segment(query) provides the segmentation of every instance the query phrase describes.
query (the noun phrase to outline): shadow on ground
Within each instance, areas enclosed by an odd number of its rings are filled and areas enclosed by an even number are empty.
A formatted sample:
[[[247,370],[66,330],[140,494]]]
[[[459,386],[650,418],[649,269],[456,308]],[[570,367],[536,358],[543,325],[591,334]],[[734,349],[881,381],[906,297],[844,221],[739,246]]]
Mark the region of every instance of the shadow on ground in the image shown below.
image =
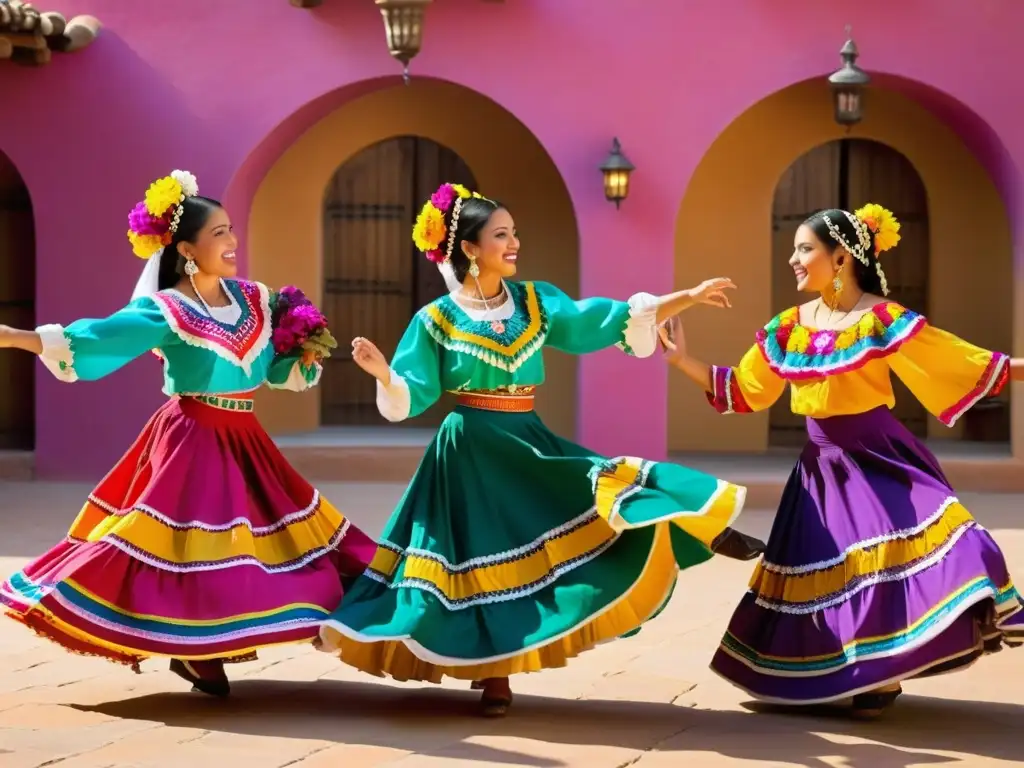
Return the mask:
[[[324,680],[309,684],[262,680],[237,682],[231,699],[211,699],[198,694],[160,694],[90,706],[73,705],[77,710],[208,731],[388,747],[449,759],[552,768],[566,764],[560,760],[532,755],[504,746],[510,738],[557,745],[603,746],[647,752],[653,763],[669,765],[679,752],[716,754],[730,758],[818,768],[840,764],[852,768],[881,768],[961,763],[964,754],[1015,761],[1021,753],[1005,736],[1024,723],[1024,706],[935,699],[905,695],[884,720],[863,724],[823,710],[811,714],[759,708],[760,713],[690,709],[669,704],[597,700],[570,700],[533,696],[520,696],[506,720],[491,721],[476,717],[476,694],[437,688],[413,688]]]

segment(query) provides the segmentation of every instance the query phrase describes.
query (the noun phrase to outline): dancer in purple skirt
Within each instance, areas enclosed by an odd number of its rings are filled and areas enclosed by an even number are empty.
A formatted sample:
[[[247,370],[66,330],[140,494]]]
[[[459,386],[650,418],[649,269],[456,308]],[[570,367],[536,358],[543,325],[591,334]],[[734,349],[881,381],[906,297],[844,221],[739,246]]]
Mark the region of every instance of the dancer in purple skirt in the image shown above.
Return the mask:
[[[768,703],[815,704],[851,700],[855,716],[875,717],[901,693],[902,680],[953,671],[1000,647],[1024,643],[1023,605],[997,544],[958,501],[933,454],[889,412],[895,403],[889,373],[894,372],[932,414],[949,426],[981,399],[998,393],[1010,377],[1020,378],[1019,361],[972,345],[929,324],[924,317],[883,297],[889,293],[878,255],[899,242],[899,226],[890,210],[870,204],[855,213],[833,209],[814,214],[798,228],[791,262],[799,289],[821,297],[781,313],[757,333],[757,342],[735,367],[710,366],[689,356],[678,320],[662,331],[668,360],[706,390],[709,402],[721,413],[751,413],[769,408],[790,385],[793,412],[807,416],[809,439],[786,486],[764,555],[712,661],[712,669],[749,694]]]

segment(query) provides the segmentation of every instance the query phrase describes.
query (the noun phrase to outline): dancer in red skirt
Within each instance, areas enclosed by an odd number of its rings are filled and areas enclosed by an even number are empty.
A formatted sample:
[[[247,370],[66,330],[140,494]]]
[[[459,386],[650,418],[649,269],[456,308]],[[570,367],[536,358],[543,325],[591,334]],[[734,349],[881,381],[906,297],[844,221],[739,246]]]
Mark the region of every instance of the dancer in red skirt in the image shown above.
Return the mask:
[[[223,663],[253,659],[258,647],[314,640],[320,623],[340,602],[345,581],[360,574],[374,554],[374,544],[292,469],[254,417],[252,395],[260,386],[301,391],[317,384],[329,335],[319,313],[295,290],[274,295],[262,284],[234,279],[237,240],[226,212],[217,202],[199,196],[194,176],[179,170],[153,184],[131,214],[129,237],[137,256],[149,259],[130,305],[106,318],[26,331],[0,326],[0,345],[37,353],[53,375],[66,382],[98,380],[151,350],[164,360],[166,404],[156,412],[133,447],[90,495],[64,540],[0,585],[0,600],[11,616],[71,650],[136,665],[149,656],[171,657],[171,670],[207,694],[226,695],[230,690]]]

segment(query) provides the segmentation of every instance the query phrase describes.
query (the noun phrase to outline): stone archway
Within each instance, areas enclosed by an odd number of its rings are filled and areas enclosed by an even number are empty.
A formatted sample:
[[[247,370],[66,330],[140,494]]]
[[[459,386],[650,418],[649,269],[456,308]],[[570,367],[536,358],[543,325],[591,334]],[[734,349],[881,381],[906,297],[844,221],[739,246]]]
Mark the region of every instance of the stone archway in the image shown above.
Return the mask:
[[[35,235],[32,204],[28,189],[15,165],[0,152],[0,324],[21,328],[35,327]],[[34,379],[35,361],[30,355],[12,351],[0,351],[0,450],[33,450],[35,437]]]
[[[345,340],[361,334],[373,340],[390,359],[414,312],[447,291],[439,269],[418,254],[409,234],[422,204],[442,182],[455,182],[476,190],[478,181],[458,153],[432,140],[416,136],[402,136],[384,140],[360,151],[338,168],[328,184],[323,203],[323,309],[336,336]],[[377,411],[375,385],[342,350],[327,361],[321,387],[321,424],[326,425],[387,425]],[[436,407],[406,424],[410,426],[438,426],[450,408]]]
[[[773,315],[773,237],[771,223],[777,181],[802,154],[847,135],[832,121],[827,83],[816,79],[791,86],[763,99],[733,121],[716,139],[693,174],[678,215],[676,227],[676,285],[689,285],[713,272],[731,275],[741,287],[732,311],[703,324],[688,324],[687,343],[700,358],[719,364],[734,363],[752,343],[755,331]],[[927,193],[929,265],[927,305],[930,321],[988,348],[1010,351],[1013,339],[1013,291],[1011,230],[1004,202],[990,176],[953,130],[916,102],[895,91],[873,87],[870,114],[848,136],[883,143],[905,157],[916,170]],[[761,452],[769,446],[769,414],[723,418],[707,407],[701,394],[675,380],[669,388],[669,448],[673,451],[716,451]],[[928,418],[928,437],[957,437],[961,426],[951,431]]]
[[[361,90],[330,113],[322,114],[269,166],[253,197],[248,219],[247,247],[249,274],[271,285],[297,284],[322,303],[324,236],[321,204],[334,171],[364,150],[387,139],[414,135],[452,149],[471,168],[482,193],[508,206],[523,237],[520,278],[552,281],[572,296],[579,290],[579,240],[572,202],[560,172],[536,137],[513,115],[492,100],[463,86],[419,77],[407,85],[384,83]],[[538,394],[537,410],[551,428],[563,435],[576,433],[577,357],[553,354],[546,357],[547,381]],[[272,434],[305,432],[319,428],[322,392],[319,387],[312,395],[296,398],[287,393],[259,392],[261,420]]]

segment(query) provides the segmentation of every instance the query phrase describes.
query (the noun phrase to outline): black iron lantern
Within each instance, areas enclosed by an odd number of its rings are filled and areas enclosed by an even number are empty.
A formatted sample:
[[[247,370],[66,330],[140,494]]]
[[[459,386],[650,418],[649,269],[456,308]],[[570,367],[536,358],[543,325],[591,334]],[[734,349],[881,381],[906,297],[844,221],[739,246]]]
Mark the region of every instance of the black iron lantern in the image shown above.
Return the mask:
[[[863,105],[864,89],[870,82],[870,76],[855,63],[860,54],[854,41],[851,36],[843,46],[840,52],[842,66],[828,78],[832,90],[836,123],[849,128],[863,119]],[[847,35],[851,29],[847,26]]]
[[[600,167],[604,180],[604,188],[606,199],[614,203],[618,210],[620,203],[628,197],[630,177],[635,167],[625,156],[622,152],[619,140],[614,137],[611,150],[605,161]]]
[[[391,55],[403,64],[403,79],[409,83],[409,63],[420,52],[422,44],[425,9],[433,0],[376,0],[384,21],[388,47]]]

